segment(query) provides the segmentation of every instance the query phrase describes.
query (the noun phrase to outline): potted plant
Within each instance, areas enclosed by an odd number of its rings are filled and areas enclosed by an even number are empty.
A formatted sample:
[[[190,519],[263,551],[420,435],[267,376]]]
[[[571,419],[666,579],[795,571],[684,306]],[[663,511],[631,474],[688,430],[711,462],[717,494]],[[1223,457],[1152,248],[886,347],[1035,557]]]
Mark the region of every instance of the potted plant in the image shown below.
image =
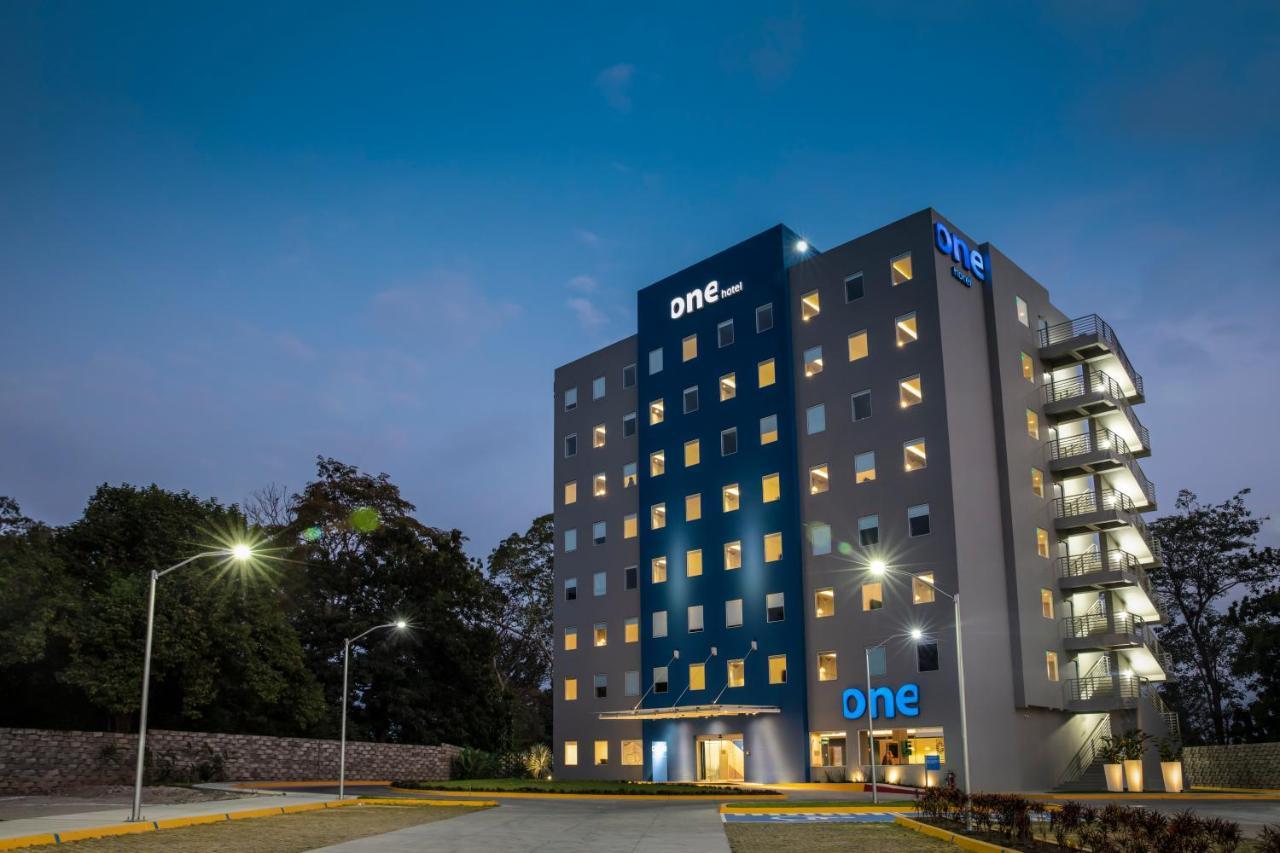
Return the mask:
[[[1159,751],[1164,788],[1165,792],[1178,793],[1183,790],[1183,770],[1181,758],[1182,750],[1181,742],[1176,738],[1169,736],[1158,738],[1156,745]]]
[[[1124,791],[1123,767],[1121,763],[1119,739],[1108,736],[1101,737],[1101,744],[1098,749],[1098,755],[1102,759],[1108,792],[1120,792]]]
[[[1123,763],[1123,771],[1127,789],[1131,792],[1141,792],[1143,788],[1143,767],[1142,760],[1146,742],[1151,737],[1138,728],[1127,732],[1120,738],[1120,757]]]

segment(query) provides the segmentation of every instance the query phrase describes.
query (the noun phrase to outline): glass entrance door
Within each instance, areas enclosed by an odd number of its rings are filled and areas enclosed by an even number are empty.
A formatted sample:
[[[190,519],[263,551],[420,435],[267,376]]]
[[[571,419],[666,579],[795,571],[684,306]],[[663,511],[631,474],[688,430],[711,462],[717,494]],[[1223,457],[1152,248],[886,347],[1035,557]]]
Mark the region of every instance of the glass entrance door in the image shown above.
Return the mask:
[[[699,781],[712,782],[740,782],[744,780],[745,760],[743,746],[743,739],[741,735],[698,737]]]

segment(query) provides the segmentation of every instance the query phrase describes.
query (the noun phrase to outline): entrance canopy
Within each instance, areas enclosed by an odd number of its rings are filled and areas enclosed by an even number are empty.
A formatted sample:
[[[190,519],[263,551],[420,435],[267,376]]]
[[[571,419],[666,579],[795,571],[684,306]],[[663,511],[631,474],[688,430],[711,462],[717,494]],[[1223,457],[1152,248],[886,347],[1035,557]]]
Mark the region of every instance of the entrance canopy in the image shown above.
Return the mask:
[[[601,720],[650,720],[721,717],[734,716],[752,716],[762,714],[778,714],[781,710],[776,706],[742,705],[718,704],[714,705],[694,705],[601,712],[597,717]]]

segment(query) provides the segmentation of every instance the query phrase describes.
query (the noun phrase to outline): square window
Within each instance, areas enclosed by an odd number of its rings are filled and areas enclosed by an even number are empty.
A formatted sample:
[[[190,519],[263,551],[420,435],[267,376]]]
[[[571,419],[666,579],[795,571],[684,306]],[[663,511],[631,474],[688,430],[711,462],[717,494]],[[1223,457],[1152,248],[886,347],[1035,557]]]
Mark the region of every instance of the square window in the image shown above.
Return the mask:
[[[564,741],[564,759],[563,763],[567,766],[576,766],[578,763],[577,741]]]
[[[665,502],[652,505],[650,515],[651,529],[655,530],[664,528],[666,521],[666,511]]]
[[[866,358],[869,354],[869,343],[867,331],[863,330],[849,335],[847,340],[848,352],[848,361],[853,362]]]
[[[692,577],[701,576],[703,572],[703,568],[702,553],[701,549],[691,549],[686,552],[686,577]]]
[[[564,552],[572,552],[577,550],[577,533],[576,528],[570,528],[565,531],[564,540]]]
[[[593,522],[593,527],[592,532],[594,545],[600,545],[606,543],[606,533],[607,527],[606,522],[602,521]]]
[[[594,426],[592,433],[592,444],[593,448],[600,448],[605,446],[606,440],[606,425],[601,424]]]
[[[1044,497],[1044,474],[1039,468],[1031,467],[1031,489],[1034,495],[1038,497]]]
[[[655,584],[667,581],[667,560],[665,556],[656,557],[651,560],[651,582]]]
[[[628,414],[623,417],[623,437],[631,437],[637,434],[637,417],[634,412]]]
[[[725,602],[725,610],[726,628],[742,627],[743,622],[742,599],[732,599]]]
[[[606,377],[600,376],[593,379],[592,388],[592,394],[593,400],[597,400],[601,399],[605,396],[606,388]]]
[[[863,611],[871,611],[878,610],[883,608],[883,583],[878,582],[871,582],[863,583],[861,587],[861,599]]]
[[[664,403],[662,399],[654,400],[650,405],[649,410],[650,425],[654,425],[662,423],[664,419]]]
[[[898,347],[902,347],[917,340],[918,336],[917,321],[915,311],[911,313],[897,317],[895,321],[895,338]]]
[[[564,701],[576,701],[578,697],[578,686],[576,678],[567,677],[563,679],[563,695]]]
[[[822,372],[823,368],[822,346],[816,346],[805,350],[803,354],[804,362],[804,374],[806,378],[814,376]]]
[[[935,602],[934,574],[930,572],[916,574],[912,579],[912,603],[917,605]]]
[[[634,462],[624,464],[622,473],[623,489],[637,486],[637,464]]]
[[[563,647],[565,651],[577,650],[577,631],[576,627],[565,627],[563,635]]]
[[[758,388],[764,388],[773,385],[775,381],[775,360],[771,358],[758,363]]]
[[[1049,558],[1050,554],[1050,550],[1048,532],[1042,528],[1036,528],[1036,547],[1038,555],[1044,558]]]
[[[573,601],[577,599],[577,583],[576,578],[567,578],[564,583],[565,601]]]
[[[700,440],[695,439],[685,442],[683,451],[684,467],[694,467],[700,463]]]
[[[814,290],[803,295],[800,300],[801,315],[802,321],[807,322],[817,316],[820,312],[820,298],[818,290]]]
[[[811,495],[815,495],[829,491],[829,476],[828,467],[825,463],[821,465],[814,466],[809,469],[809,490]]]
[[[702,632],[704,628],[703,621],[703,605],[691,605],[687,607],[688,633],[698,633]]]
[[[825,404],[817,404],[806,409],[806,423],[807,433],[812,435],[825,431]]]
[[[811,545],[812,554],[816,556],[830,554],[832,544],[831,529],[829,524],[816,522],[810,525],[808,532]]]
[[[835,598],[833,588],[823,588],[815,591],[815,618],[827,618],[835,615]]]
[[[697,357],[697,334],[686,336],[682,341],[682,361],[687,362]]]
[[[685,521],[695,521],[701,519],[701,498],[700,493],[686,496],[685,501]]]
[[[683,396],[683,411],[685,415],[698,411],[699,407],[699,394],[697,385],[684,389]]]
[[[1047,619],[1054,619],[1054,599],[1052,591],[1048,589],[1041,589],[1040,595],[1041,601],[1041,608],[1042,616]]]
[[[845,302],[848,303],[854,301],[863,297],[864,293],[863,273],[859,273],[845,278],[844,283]]]
[[[1038,440],[1040,436],[1038,416],[1032,409],[1026,409],[1026,426],[1029,437]]]
[[[637,538],[638,533],[638,523],[636,513],[624,515],[623,535],[625,539]]]
[[[630,388],[636,385],[637,372],[635,363],[624,366],[622,374],[622,382],[623,388]]]
[[[608,765],[608,741],[604,740],[596,740],[594,743],[594,763],[598,766]]]
[[[607,623],[596,623],[593,627],[593,646],[598,647],[603,647],[607,646]]]
[[[939,661],[938,644],[934,641],[918,642],[916,646],[917,658],[917,666],[918,672],[930,672],[939,670]]]
[[[860,484],[874,481],[876,478],[875,455],[873,451],[860,453],[855,455],[855,484]]]
[[[725,513],[736,511],[740,508],[740,489],[737,483],[725,485],[722,489],[722,508]]]
[[[773,414],[760,419],[760,442],[762,446],[775,442],[778,438],[778,424],[777,415]]]
[[[1028,306],[1025,300],[1020,297],[1015,296],[1015,305],[1018,322],[1029,328],[1029,317]]]
[[[1020,352],[1020,365],[1023,378],[1028,381],[1034,383],[1034,363],[1030,355],[1025,352]]]
[[[910,251],[894,258],[890,261],[891,273],[891,282],[893,287],[911,280],[913,276],[912,261],[912,257]]]
[[[924,438],[914,438],[902,445],[902,470],[911,471],[917,471],[928,465],[929,459],[928,452],[924,452]]]
[[[668,668],[664,666],[653,668],[653,690],[655,694],[664,694],[668,692]],[[665,629],[663,635],[665,637]]]
[[[779,532],[775,532],[764,535],[764,561],[767,563],[777,561],[782,558],[783,549],[782,534]]]
[[[564,505],[571,505],[577,502],[577,485],[576,481],[569,481],[564,484],[563,499]]]
[[[665,474],[665,450],[658,450],[650,453],[649,462],[650,460],[650,477],[656,477]]]
[[[636,696],[640,695],[640,682],[639,671],[624,671],[624,694],[627,696]]]
[[[593,685],[595,698],[600,699],[607,698],[607,675],[603,674],[597,674],[593,676]],[[599,749],[597,745],[597,756],[599,753]],[[597,741],[598,745],[604,741]],[[601,763],[598,758],[596,763]]]
[[[724,545],[723,552],[724,566],[725,570],[733,570],[741,567],[741,542],[735,540]]]
[[[779,474],[774,473],[762,476],[762,502],[767,503],[779,500],[780,496],[780,483]]]
[[[757,307],[755,313],[756,333],[761,333],[772,329],[774,324],[772,304],[768,303]]]
[[[607,496],[607,477],[605,473],[598,473],[593,476],[593,483],[592,490],[594,498],[601,498]]]
[[[1049,681],[1055,682],[1059,681],[1058,660],[1057,653],[1053,651],[1047,651],[1045,656],[1046,664],[1046,674]]]
[[[743,687],[745,683],[745,668],[744,661],[740,659],[727,661],[727,686],[731,688],[736,688]]]
[[[900,404],[902,408],[910,407],[922,402],[922,385],[920,375],[916,375],[902,380],[901,379],[899,384],[900,390]]]
[[[736,396],[736,376],[733,372],[720,377],[719,382],[719,399],[722,402],[732,399]]]
[[[928,503],[909,507],[907,512],[909,536],[914,537],[929,535],[931,526],[930,521],[930,509]]]
[[[697,691],[705,689],[705,664],[701,663],[691,663],[689,666],[689,691]]]
[[[853,421],[860,421],[871,417],[872,411],[870,390],[865,390],[856,392],[851,395],[852,410],[852,417]]]
[[[665,638],[668,634],[667,611],[654,611],[652,615],[652,636],[655,638]]]
[[[737,427],[731,427],[721,432],[720,437],[720,447],[722,457],[736,454],[738,448]]]
[[[569,458],[576,456],[577,448],[577,434],[569,434],[564,439],[564,457]]]
[[[577,386],[564,390],[563,405],[565,411],[571,411],[576,409],[578,400]]]
[[[624,585],[626,590],[633,590],[638,588],[638,566],[629,566],[624,569]]]
[[[642,766],[643,762],[643,744],[642,740],[636,739],[621,740],[621,764],[624,766]]]
[[[878,543],[878,515],[869,515],[858,518],[859,541],[862,546],[870,546]]]
[[[662,348],[657,348],[649,352],[649,374],[654,375],[663,371],[663,352]]]
[[[773,655],[768,658],[769,684],[785,684],[787,680],[786,655]]]
[[[833,651],[819,653],[817,657],[818,677],[818,681],[823,682],[836,680],[838,676],[837,659],[837,653]]]
[[[719,349],[732,345],[735,337],[733,320],[729,319],[721,322],[717,325],[717,341]]]

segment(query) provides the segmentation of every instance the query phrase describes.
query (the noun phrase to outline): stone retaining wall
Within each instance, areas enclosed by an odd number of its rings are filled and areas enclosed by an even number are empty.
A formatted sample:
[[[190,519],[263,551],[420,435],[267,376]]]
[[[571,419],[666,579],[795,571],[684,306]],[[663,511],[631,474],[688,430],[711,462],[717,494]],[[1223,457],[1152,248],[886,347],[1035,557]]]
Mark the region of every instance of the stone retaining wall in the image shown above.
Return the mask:
[[[167,782],[301,780],[337,779],[339,761],[339,741],[329,740],[155,730],[148,733],[148,781]],[[132,784],[137,734],[0,728],[0,794],[46,793],[80,785]],[[451,760],[460,750],[451,745],[427,746],[348,741],[347,748],[347,779],[448,779]]]
[[[1189,785],[1224,787],[1255,787],[1280,789],[1280,743],[1254,743],[1233,745],[1185,747],[1183,751],[1184,775]]]

